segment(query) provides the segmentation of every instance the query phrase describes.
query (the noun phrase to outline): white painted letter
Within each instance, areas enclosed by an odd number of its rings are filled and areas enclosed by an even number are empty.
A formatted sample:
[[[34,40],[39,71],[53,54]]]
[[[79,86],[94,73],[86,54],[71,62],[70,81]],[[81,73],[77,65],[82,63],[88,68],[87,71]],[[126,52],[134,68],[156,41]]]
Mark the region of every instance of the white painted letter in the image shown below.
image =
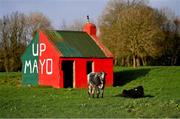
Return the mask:
[[[33,51],[35,50],[34,47],[34,42],[32,45],[32,52],[33,56],[38,56],[38,43],[36,49],[36,53]]]
[[[53,62],[52,59],[47,59],[46,62],[46,73],[49,75],[53,74],[52,73]],[[47,69],[51,68],[50,69],[50,70]],[[49,62],[49,63],[48,64],[48,62]]]
[[[42,43],[40,43],[40,56],[42,55],[42,51],[43,53],[46,49],[46,44]]]
[[[24,72],[25,74],[26,72],[26,68],[29,67],[30,71],[30,73],[32,73],[31,62],[31,60],[27,61],[25,61]]]
[[[33,69],[33,74],[36,67],[36,73],[38,73],[38,67],[37,60],[34,60]]]
[[[41,74],[43,74],[43,68],[45,63],[45,59],[44,58],[43,63],[40,59],[39,62],[41,66]]]

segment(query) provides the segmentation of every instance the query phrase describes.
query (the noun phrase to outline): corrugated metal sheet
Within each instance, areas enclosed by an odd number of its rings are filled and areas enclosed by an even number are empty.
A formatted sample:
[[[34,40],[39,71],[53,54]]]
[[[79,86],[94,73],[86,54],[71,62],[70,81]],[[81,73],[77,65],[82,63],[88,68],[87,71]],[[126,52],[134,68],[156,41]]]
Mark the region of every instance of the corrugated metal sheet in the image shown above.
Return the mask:
[[[54,44],[62,53],[64,57],[97,57],[102,58],[106,57],[104,53],[98,46],[94,41],[86,32],[72,31],[45,31],[46,35],[47,35],[49,40],[51,40]]]

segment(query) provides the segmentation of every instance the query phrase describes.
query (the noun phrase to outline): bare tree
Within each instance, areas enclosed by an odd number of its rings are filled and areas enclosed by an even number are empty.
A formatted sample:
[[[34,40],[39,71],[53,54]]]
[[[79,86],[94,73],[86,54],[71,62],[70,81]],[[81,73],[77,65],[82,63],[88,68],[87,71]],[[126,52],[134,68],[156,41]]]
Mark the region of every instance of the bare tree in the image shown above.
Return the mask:
[[[32,34],[34,34],[36,30],[40,29],[41,28],[45,29],[51,27],[50,22],[43,14],[39,13],[34,13],[29,16],[16,12],[9,15],[7,15],[2,18],[0,18],[0,52],[1,50],[0,57],[0,61],[1,65],[0,66],[4,66],[4,68],[6,72],[11,71],[17,71],[21,69],[21,63],[20,58],[25,49],[28,40],[32,38]]]
[[[75,31],[82,31],[83,29],[83,27],[84,25],[86,23],[81,20],[75,20],[70,24],[68,26],[64,20],[63,21],[60,29],[64,30]]]
[[[39,12],[35,12],[31,13],[26,19],[27,21],[27,25],[28,27],[29,33],[33,33],[32,34],[33,37],[35,33],[38,29],[52,29],[53,27],[52,28],[51,23],[48,17],[43,14]]]
[[[1,41],[2,58],[6,73],[7,72],[9,71],[20,70],[21,65],[20,61],[20,57],[25,48],[26,38],[26,32],[27,30],[25,26],[26,24],[25,20],[25,16],[24,14],[20,14],[16,12],[14,13],[13,13],[9,16],[4,16],[0,23],[1,25],[0,33]]]
[[[180,19],[177,17],[176,17],[172,19],[168,19],[163,25],[163,28],[162,29],[165,35],[165,41],[161,44],[163,44],[163,57],[166,62],[167,65],[175,65],[179,62],[177,61],[180,56]]]

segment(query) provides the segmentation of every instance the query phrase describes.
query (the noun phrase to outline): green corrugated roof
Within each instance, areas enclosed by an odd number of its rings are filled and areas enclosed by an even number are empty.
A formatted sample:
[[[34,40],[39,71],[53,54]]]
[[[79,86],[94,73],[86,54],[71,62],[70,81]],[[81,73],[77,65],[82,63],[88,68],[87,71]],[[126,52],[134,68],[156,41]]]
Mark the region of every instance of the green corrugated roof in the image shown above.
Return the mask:
[[[101,58],[106,57],[104,53],[95,42],[86,32],[74,31],[45,31],[45,32],[48,37],[48,39],[52,41],[53,43],[60,51],[63,55],[65,57],[97,57]]]

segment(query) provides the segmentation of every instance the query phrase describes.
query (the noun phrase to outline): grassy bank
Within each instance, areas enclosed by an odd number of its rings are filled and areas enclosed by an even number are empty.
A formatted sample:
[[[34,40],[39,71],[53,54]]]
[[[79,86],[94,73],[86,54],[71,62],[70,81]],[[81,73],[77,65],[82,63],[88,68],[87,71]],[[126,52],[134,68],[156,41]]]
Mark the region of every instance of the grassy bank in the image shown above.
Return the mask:
[[[166,117],[180,117],[180,67],[143,67],[135,69],[129,68],[115,67],[115,71],[114,78],[115,78],[114,85],[116,87],[106,88],[105,91],[105,97],[102,99],[89,99],[87,93],[87,89],[56,89],[49,87],[30,87],[21,85],[21,73],[0,73],[0,117],[102,117]],[[137,99],[124,98],[119,95],[123,89],[129,89],[139,85],[144,86],[145,93],[145,97]]]

